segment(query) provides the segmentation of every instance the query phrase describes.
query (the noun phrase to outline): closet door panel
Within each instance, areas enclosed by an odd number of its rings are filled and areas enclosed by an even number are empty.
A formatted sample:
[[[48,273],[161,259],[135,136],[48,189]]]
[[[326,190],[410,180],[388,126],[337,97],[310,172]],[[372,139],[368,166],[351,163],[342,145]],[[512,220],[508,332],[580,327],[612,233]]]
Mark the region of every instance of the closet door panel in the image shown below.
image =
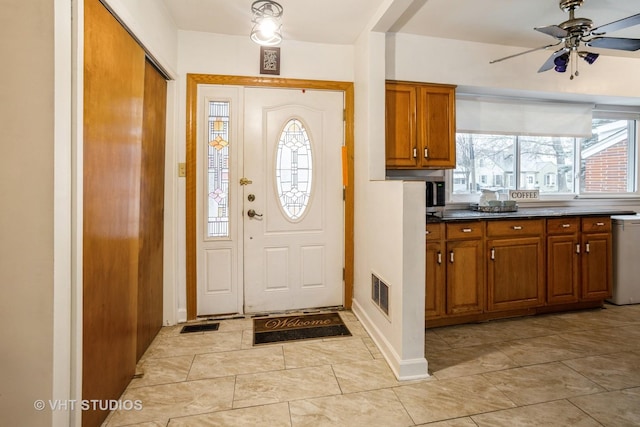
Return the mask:
[[[137,309],[138,305],[138,261],[140,246],[140,184],[145,55],[143,50],[98,0],[85,0],[84,90],[83,195],[83,353],[82,398],[99,400],[118,399],[134,374],[136,362]],[[108,411],[90,410],[83,412],[83,426],[98,426],[107,415]]]
[[[163,316],[163,235],[165,150],[166,108],[166,82],[164,78],[148,60],[145,67],[144,104],[142,138],[142,155],[140,191],[140,240],[141,244],[139,262],[138,300],[137,351],[137,360],[140,359],[162,326]]]

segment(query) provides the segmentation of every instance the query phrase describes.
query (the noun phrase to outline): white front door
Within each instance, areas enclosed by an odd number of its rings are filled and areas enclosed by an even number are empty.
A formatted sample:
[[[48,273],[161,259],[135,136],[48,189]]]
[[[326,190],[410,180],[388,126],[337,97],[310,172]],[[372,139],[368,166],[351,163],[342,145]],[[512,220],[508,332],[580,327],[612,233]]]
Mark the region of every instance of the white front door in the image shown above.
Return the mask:
[[[344,224],[341,150],[344,141],[343,92],[333,91],[205,86],[199,92],[199,103],[204,111],[199,114],[199,176],[196,182],[204,184],[197,211],[203,213],[196,223],[200,225],[197,253],[198,275],[198,315],[270,311],[343,305]]]

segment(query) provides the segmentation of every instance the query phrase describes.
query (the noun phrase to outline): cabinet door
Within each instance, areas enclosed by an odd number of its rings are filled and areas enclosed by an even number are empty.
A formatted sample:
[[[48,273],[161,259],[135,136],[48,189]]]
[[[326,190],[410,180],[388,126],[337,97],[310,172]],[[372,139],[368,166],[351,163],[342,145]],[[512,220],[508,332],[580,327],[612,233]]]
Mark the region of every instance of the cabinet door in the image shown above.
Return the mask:
[[[514,239],[499,239],[487,241],[487,249],[489,253],[487,277],[488,281],[487,288],[488,293],[487,300],[487,311],[495,311],[535,307],[543,305],[545,298],[544,256],[543,241],[541,237],[525,237]]]
[[[483,300],[484,292],[484,269],[482,240],[465,240],[461,241],[447,241],[446,280],[447,285],[446,304],[446,314],[469,314],[482,313],[484,308]]]
[[[579,249],[580,245],[576,234],[549,236],[547,239],[547,302],[550,304],[579,302],[579,280],[580,264]]]
[[[444,303],[445,299],[444,290],[444,272],[442,248],[442,244],[440,241],[434,242],[427,241],[426,246],[426,277],[425,284],[426,288],[425,317],[428,319],[438,318],[444,314]]]
[[[454,87],[436,86],[419,86],[418,91],[417,121],[418,125],[418,155],[420,167],[435,168],[455,168],[455,91]]]
[[[610,231],[603,233],[582,233],[582,246],[583,250],[582,259],[582,299],[603,299],[610,298],[612,294],[612,240]]]
[[[402,168],[416,168],[417,143],[416,136],[416,90],[414,85],[387,83],[386,88],[385,119],[385,129],[386,163],[387,167]]]

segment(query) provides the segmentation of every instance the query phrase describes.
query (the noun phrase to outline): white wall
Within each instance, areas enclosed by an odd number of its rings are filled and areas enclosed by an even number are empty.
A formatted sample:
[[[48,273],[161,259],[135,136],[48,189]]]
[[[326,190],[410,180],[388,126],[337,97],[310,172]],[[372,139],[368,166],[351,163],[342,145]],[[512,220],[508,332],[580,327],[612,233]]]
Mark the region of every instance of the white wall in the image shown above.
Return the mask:
[[[179,31],[178,44],[177,103],[176,107],[178,114],[175,137],[178,142],[176,162],[185,162],[186,156],[185,148],[186,122],[186,74],[209,74],[243,76],[260,76],[260,47],[249,39],[249,36],[230,36],[201,32]],[[293,78],[313,80],[344,81],[353,81],[353,63],[354,47],[345,45],[332,45],[284,40],[281,44],[280,76],[266,75],[266,77]],[[177,234],[182,237],[176,244],[179,269],[177,275],[177,318],[178,322],[186,322],[186,292],[185,235],[185,178],[176,178],[173,184],[177,189]]]
[[[640,83],[637,77],[640,72],[640,61],[636,58],[618,57],[603,55],[592,66],[581,60],[579,64],[580,75],[570,81],[568,72],[563,74],[551,70],[543,73],[536,73],[552,52],[545,51],[535,52],[498,63],[489,64],[490,60],[521,52],[522,48],[403,34],[389,34],[387,38],[387,79],[455,84],[463,88],[470,87],[484,92],[503,93],[514,93],[551,99],[611,100],[615,102],[637,104],[634,98],[640,97]]]
[[[413,379],[427,376],[427,363],[424,357],[424,304],[425,296],[424,279],[425,275],[424,266],[425,253],[424,236],[425,191],[423,182],[385,181],[384,107],[385,103],[385,56],[380,54],[385,51],[385,37],[383,33],[367,32],[360,37],[356,44],[355,117],[356,146],[355,151],[355,219],[354,290],[353,309],[382,352],[398,379]],[[371,277],[373,273],[390,286],[389,315],[385,315],[373,302],[371,296]]]
[[[2,318],[0,329],[0,424],[10,426],[46,426],[52,423],[52,414],[50,410],[36,411],[33,405],[37,399],[53,399],[54,307],[54,192],[54,0],[5,0],[2,5],[3,11],[0,15],[0,53],[3,59],[0,75],[2,83],[2,100],[0,104],[0,133],[2,152],[0,159],[0,193],[2,200],[0,220],[0,311]]]
[[[162,1],[152,0],[100,0],[106,3],[113,12],[137,39],[149,54],[174,78],[176,69],[178,52],[177,47],[177,28],[168,10]]]

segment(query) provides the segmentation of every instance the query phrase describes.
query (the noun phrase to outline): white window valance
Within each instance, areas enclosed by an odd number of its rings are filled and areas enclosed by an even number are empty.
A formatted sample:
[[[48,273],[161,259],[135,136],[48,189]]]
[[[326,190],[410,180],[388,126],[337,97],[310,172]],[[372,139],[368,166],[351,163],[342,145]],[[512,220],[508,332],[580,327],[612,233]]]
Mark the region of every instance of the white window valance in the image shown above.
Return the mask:
[[[593,104],[568,103],[524,100],[520,99],[498,98],[473,97],[457,96],[456,101],[456,115],[457,131],[463,133],[479,133],[546,136],[575,137],[590,137],[592,133],[592,118]]]

